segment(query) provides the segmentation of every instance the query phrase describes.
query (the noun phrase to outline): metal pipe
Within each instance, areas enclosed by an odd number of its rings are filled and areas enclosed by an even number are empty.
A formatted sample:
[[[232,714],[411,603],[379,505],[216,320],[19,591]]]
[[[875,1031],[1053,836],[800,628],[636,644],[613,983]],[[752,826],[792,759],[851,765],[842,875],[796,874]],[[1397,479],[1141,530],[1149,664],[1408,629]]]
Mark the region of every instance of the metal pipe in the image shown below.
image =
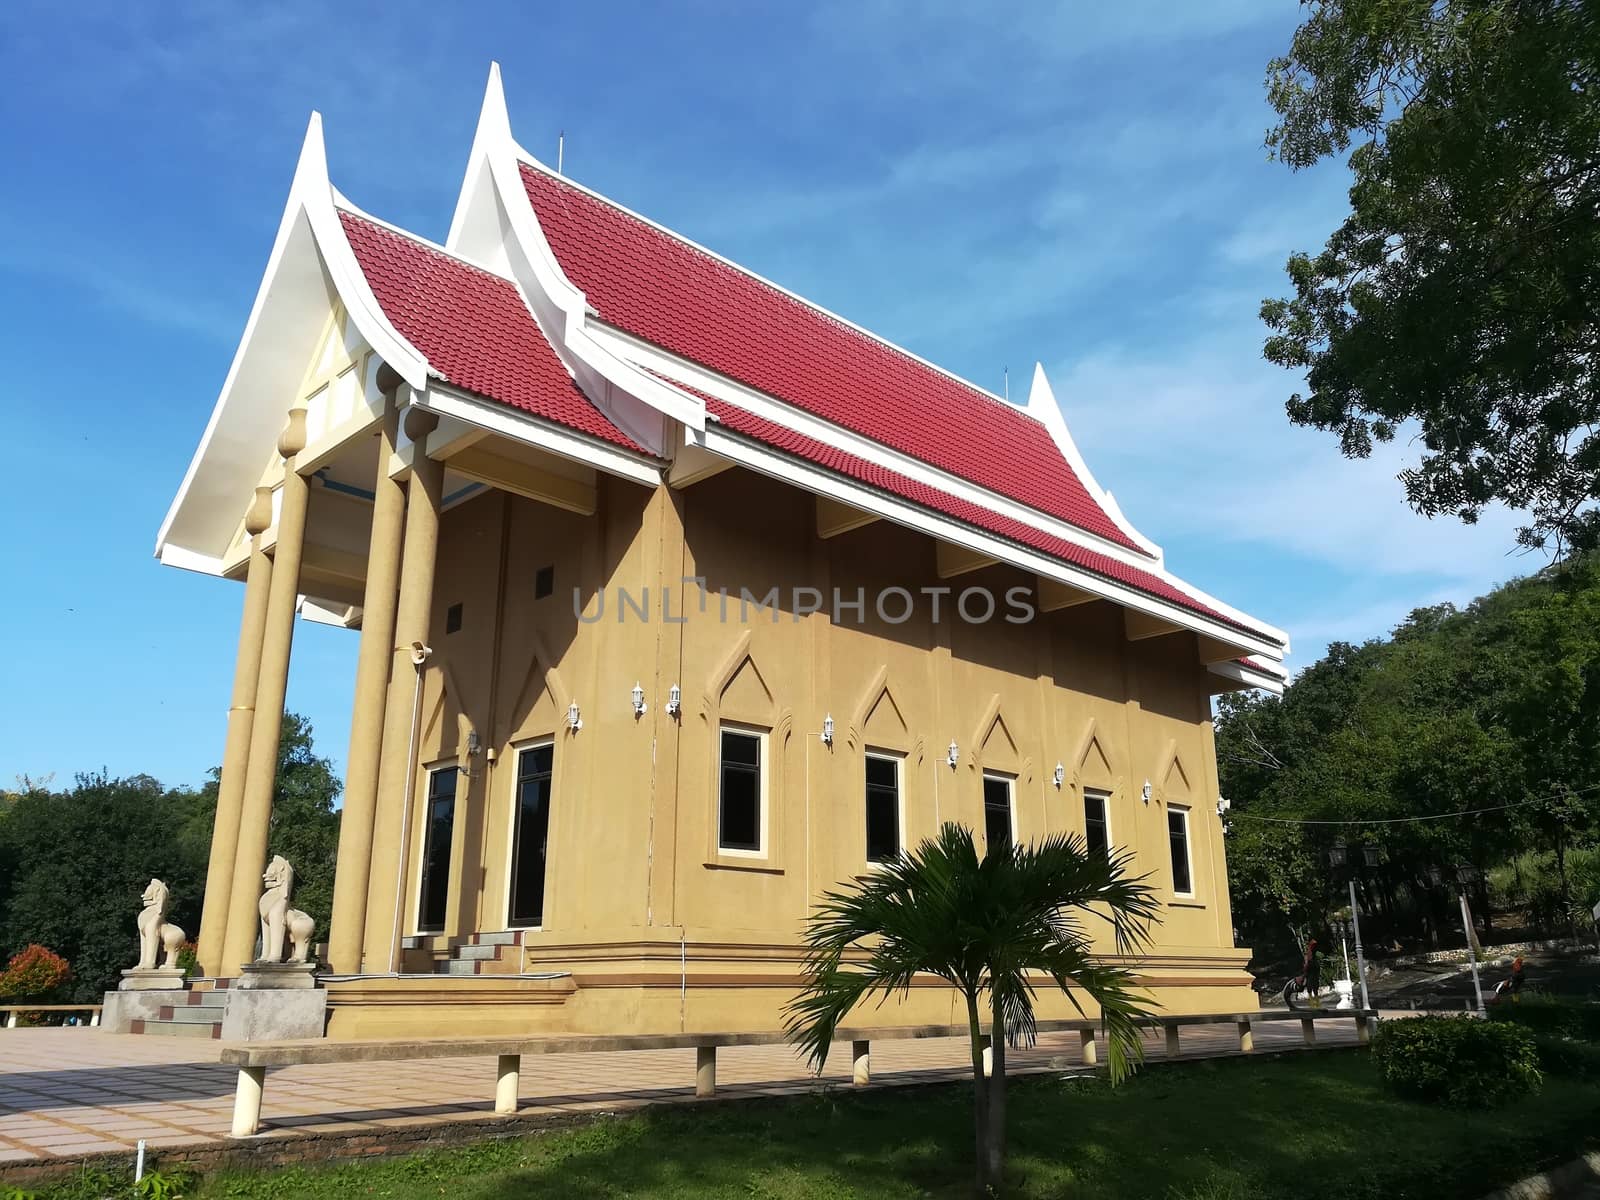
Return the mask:
[[[1459,897],[1471,968],[1478,1015],[1481,1019],[1487,1016],[1481,985],[1471,914],[1466,895],[1463,891]]]
[[[1359,911],[1355,886],[1353,879],[1349,884],[1353,932],[1357,959],[1357,967],[1360,977],[1361,999],[1363,1010],[1370,1010],[1371,1006],[1368,992],[1367,979],[1359,921]]]
[[[399,845],[400,855],[397,876],[389,964],[390,972],[399,973],[398,953],[402,918],[402,900],[409,859],[409,828],[411,811],[414,800],[417,744],[419,733],[421,694],[425,665],[432,650],[419,642],[413,642],[411,660],[415,670],[413,709],[408,744]]]

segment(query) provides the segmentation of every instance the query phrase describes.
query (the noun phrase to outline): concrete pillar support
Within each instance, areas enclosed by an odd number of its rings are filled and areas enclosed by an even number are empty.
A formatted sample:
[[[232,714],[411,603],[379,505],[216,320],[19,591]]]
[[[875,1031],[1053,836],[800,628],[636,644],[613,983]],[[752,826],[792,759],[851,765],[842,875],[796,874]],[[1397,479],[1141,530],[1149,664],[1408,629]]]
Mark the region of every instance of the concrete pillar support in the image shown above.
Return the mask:
[[[277,768],[309,497],[309,481],[297,473],[295,459],[305,444],[305,410],[294,408],[278,443],[284,466],[276,545],[264,628],[258,681],[242,799],[227,922],[218,973],[227,975],[253,959],[259,924],[258,901],[261,894]]]
[[[197,941],[197,957],[202,973],[213,976],[224,973],[221,955],[227,925],[237,842],[273,564],[261,545],[261,536],[271,522],[271,494],[268,488],[258,488],[244,522],[251,544],[232,693],[204,895],[201,925]]]
[[[1315,1045],[1317,1040],[1316,1025],[1315,1019],[1307,1018],[1302,1018],[1301,1021],[1303,1040],[1307,1046]]]
[[[1084,1065],[1093,1066],[1097,1064],[1098,1060],[1097,1045],[1095,1039],[1096,1035],[1092,1029],[1080,1030],[1080,1044],[1082,1061]]]
[[[402,931],[410,834],[408,823],[419,750],[416,744],[423,666],[428,654],[444,464],[418,453],[414,457],[406,494],[403,544],[388,677],[390,681],[384,721],[369,863],[376,864],[369,877],[363,955],[366,970],[390,971],[399,970],[399,942]],[[419,450],[438,418],[414,407],[405,413],[405,431]]]
[[[510,1115],[516,1113],[518,1105],[520,1077],[520,1055],[509,1054],[497,1056],[497,1076],[495,1098],[495,1113]]]
[[[1236,1023],[1240,1053],[1248,1054],[1253,1053],[1253,1030],[1251,1024],[1248,1020],[1241,1020]]]
[[[1165,1025],[1165,1051],[1167,1059],[1175,1059],[1181,1053],[1179,1026],[1175,1023]]]
[[[869,1085],[871,1078],[870,1041],[861,1040],[852,1042],[853,1071],[852,1076],[853,1085],[857,1087],[865,1087]]]
[[[328,965],[337,974],[357,973],[361,968],[387,694],[394,645],[402,534],[405,516],[405,494],[402,485],[389,477],[388,466],[396,447],[398,418],[392,398],[388,401],[377,444],[377,468],[353,706],[352,726],[332,904]]]
[[[264,1088],[265,1067],[240,1067],[238,1075],[230,1135],[234,1137],[247,1137],[258,1133]]]
[[[716,1062],[717,1048],[713,1045],[696,1047],[696,1066],[695,1093],[697,1097],[709,1097],[714,1095],[716,1090]]]

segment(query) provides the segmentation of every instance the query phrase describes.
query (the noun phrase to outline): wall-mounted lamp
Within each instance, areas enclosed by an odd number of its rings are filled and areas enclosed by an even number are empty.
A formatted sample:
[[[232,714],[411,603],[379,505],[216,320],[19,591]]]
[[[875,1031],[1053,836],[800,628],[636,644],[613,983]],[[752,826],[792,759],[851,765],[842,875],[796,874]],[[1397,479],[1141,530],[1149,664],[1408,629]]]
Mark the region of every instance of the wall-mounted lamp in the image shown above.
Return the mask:
[[[831,747],[834,741],[834,721],[830,714],[825,717],[822,728],[821,739],[824,744]]]
[[[1150,801],[1152,796],[1152,785],[1148,779],[1142,784],[1141,795],[1142,799],[1147,805]]]
[[[634,714],[636,718],[642,717],[648,709],[644,697],[644,692],[641,684],[637,681],[630,694]]]
[[[569,706],[567,713],[567,723],[570,730],[574,732],[582,729],[583,725],[579,703],[574,700]]]
[[[665,711],[670,717],[677,717],[681,711],[681,688],[675,683],[669,688],[669,697]]]
[[[1064,764],[1058,761],[1054,769],[1052,776],[1052,781],[1055,787],[1059,790],[1063,785],[1065,774]]]
[[[474,756],[481,752],[481,740],[477,731],[473,729],[468,732],[466,743],[467,754]]]
[[[947,763],[952,769],[957,766],[959,758],[959,749],[956,742],[952,741],[948,748],[947,759]]]
[[[1231,807],[1231,800],[1225,797],[1219,797],[1217,803],[1217,814],[1220,819]]]

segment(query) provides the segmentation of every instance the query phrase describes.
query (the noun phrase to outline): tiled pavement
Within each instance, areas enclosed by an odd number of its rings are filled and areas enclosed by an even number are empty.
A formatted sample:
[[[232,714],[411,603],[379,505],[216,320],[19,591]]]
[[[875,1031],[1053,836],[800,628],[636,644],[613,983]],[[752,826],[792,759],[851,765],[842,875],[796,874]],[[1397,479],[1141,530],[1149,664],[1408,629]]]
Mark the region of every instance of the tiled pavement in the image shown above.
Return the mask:
[[[217,1061],[219,1043],[106,1033],[86,1028],[0,1030],[0,1165],[132,1149],[140,1139],[157,1148],[223,1140],[229,1128],[236,1070]],[[310,1065],[281,1068],[268,1072],[262,1136],[281,1136],[301,1132],[368,1134],[388,1128],[492,1116],[495,1062],[492,1056],[389,1063]],[[524,1057],[521,1092],[522,1111],[555,1114],[626,1110],[660,1102],[693,1102],[694,1051],[670,1050]],[[724,1048],[718,1054],[718,1095],[776,1095],[809,1091],[819,1085],[787,1046]],[[961,1080],[970,1072],[965,1040],[879,1041],[872,1046],[873,1086]],[[1077,1067],[1079,1060],[1076,1034],[1043,1035],[1035,1049],[1008,1052],[1008,1071],[1022,1073]],[[1183,1033],[1183,1058],[1238,1053],[1232,1025],[1192,1027]],[[1298,1021],[1257,1025],[1256,1053],[1302,1047]],[[834,1047],[823,1081],[849,1086],[849,1046]],[[1346,1022],[1318,1023],[1318,1045],[1351,1044],[1356,1033]],[[1144,1043],[1149,1061],[1165,1057],[1160,1033]]]

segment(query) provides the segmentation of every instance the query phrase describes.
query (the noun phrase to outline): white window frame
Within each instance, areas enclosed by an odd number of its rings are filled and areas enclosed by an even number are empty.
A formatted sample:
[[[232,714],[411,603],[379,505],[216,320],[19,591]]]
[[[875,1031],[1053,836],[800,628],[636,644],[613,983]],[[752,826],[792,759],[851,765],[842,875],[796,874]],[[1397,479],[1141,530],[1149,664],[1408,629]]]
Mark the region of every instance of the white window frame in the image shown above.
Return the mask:
[[[1173,879],[1173,896],[1185,899],[1194,899],[1196,895],[1195,888],[1195,874],[1193,856],[1193,827],[1190,818],[1190,809],[1185,805],[1169,804],[1167,808],[1168,827],[1166,831],[1169,856],[1169,870],[1171,865],[1171,815],[1175,813],[1180,815],[1183,821],[1184,849],[1189,880],[1189,891],[1179,891],[1176,887],[1176,878]]]
[[[1111,793],[1103,788],[1085,787],[1082,794],[1086,807],[1091,798],[1099,799],[1104,817],[1104,823],[1106,834],[1106,845],[1105,852],[1108,858],[1114,857],[1116,847],[1112,817]],[[1085,809],[1085,837],[1087,843],[1087,809]]]
[[[511,910],[514,884],[512,873],[515,855],[515,842],[520,805],[518,793],[520,756],[523,752],[549,746],[552,750],[551,783],[551,817],[554,816],[555,782],[555,738],[545,733],[508,746],[511,768],[509,772],[506,850],[503,871],[505,881],[504,898],[505,930],[542,931],[544,925],[520,926],[513,923]],[[550,881],[547,855],[546,888]],[[550,831],[547,826],[547,845]]]
[[[1016,784],[1016,776],[996,770],[985,770],[982,774],[982,779],[986,789],[987,782],[992,779],[1004,783],[1006,787],[1008,820],[1011,842],[1014,847],[1018,844]],[[985,854],[988,850],[987,835],[987,799],[983,797],[985,824]]]
[[[770,729],[729,721],[721,721],[717,728],[717,786],[714,812],[716,853],[720,856],[761,860],[769,857],[772,845],[772,835],[770,817]],[[759,849],[729,848],[723,844],[722,816],[723,806],[722,792],[724,773],[722,739],[725,731],[756,738],[759,744],[757,776],[758,794]]]
[[[905,755],[899,752],[880,749],[869,749],[864,752],[862,782],[864,852],[871,849],[866,843],[867,800],[866,760],[875,759],[891,762],[895,769],[896,814],[898,851],[892,860],[875,860],[869,857],[864,858],[870,869],[881,869],[896,860],[903,860],[906,854],[905,789]]]

